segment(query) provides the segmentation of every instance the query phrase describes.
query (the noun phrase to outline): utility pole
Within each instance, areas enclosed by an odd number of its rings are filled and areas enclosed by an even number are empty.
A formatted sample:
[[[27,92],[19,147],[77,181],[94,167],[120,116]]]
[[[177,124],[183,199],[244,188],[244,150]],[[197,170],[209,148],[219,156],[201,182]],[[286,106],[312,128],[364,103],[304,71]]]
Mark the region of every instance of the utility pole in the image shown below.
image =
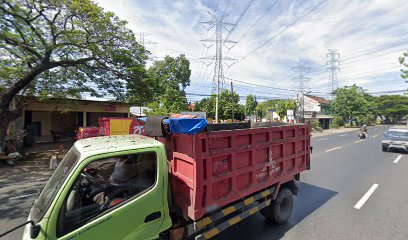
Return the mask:
[[[329,52],[326,55],[326,69],[329,73],[329,90],[331,94],[334,94],[334,92],[338,87],[338,81],[337,74],[340,70],[339,65],[340,67],[340,55],[337,51],[336,49],[328,49]]]
[[[257,118],[256,111],[257,103],[256,94],[255,96],[254,99],[255,97],[254,106],[254,110],[255,122],[257,122]]]
[[[298,86],[298,90],[297,97],[299,105],[301,105],[302,113],[302,121],[304,121],[304,97],[306,88],[306,84],[310,81],[310,78],[306,77],[306,74],[310,72],[310,66],[305,66],[307,65],[303,64],[298,63],[295,67],[292,67],[293,71],[298,74],[292,79],[295,80]],[[300,102],[299,99],[299,94],[301,94],[302,99]],[[299,113],[298,114],[297,119],[300,120]]]
[[[231,97],[232,111],[232,122],[234,122],[234,96],[233,87],[233,83],[231,80]]]
[[[219,98],[220,90],[225,88],[225,84],[223,68],[223,61],[228,60],[235,60],[237,59],[227,58],[223,57],[223,48],[226,43],[237,43],[237,42],[225,39],[223,36],[224,30],[231,32],[236,25],[232,23],[226,22],[224,21],[225,15],[218,16],[214,13],[209,12],[212,20],[200,22],[207,31],[215,27],[215,32],[216,36],[215,39],[206,39],[200,40],[204,43],[215,43],[216,47],[216,52],[215,56],[202,58],[200,59],[210,59],[215,61],[214,67],[213,86],[213,92],[216,91],[216,123],[220,122],[219,121],[218,116],[219,102]],[[209,45],[203,45],[207,47]]]

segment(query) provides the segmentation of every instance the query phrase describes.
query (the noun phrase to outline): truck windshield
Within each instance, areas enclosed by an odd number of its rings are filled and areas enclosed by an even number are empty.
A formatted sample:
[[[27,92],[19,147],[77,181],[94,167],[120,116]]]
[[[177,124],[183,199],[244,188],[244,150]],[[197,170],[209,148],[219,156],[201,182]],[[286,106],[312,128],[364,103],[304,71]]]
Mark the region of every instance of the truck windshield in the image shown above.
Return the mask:
[[[38,222],[43,216],[63,183],[68,175],[72,170],[79,158],[79,154],[75,148],[71,148],[68,152],[55,171],[41,192],[38,198],[35,202],[31,210],[31,217],[34,222]]]

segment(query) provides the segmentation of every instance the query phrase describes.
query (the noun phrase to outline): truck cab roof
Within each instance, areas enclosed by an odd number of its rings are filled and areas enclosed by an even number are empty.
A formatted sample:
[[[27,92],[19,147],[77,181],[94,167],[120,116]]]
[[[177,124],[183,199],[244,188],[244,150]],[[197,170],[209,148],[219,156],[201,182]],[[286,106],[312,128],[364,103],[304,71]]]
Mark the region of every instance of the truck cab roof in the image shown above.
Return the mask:
[[[74,145],[80,153],[92,153],[96,152],[101,153],[107,152],[128,150],[136,148],[153,147],[161,145],[161,143],[153,138],[135,134],[131,135],[120,135],[108,136],[94,137],[78,140]]]

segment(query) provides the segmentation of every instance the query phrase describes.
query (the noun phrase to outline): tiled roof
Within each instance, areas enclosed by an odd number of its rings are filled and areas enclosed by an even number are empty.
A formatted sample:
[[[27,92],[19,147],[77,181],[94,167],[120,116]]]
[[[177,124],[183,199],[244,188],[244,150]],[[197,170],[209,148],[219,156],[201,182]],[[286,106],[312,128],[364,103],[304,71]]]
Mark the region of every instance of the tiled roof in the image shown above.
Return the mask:
[[[323,98],[311,95],[304,95],[318,102],[319,103],[329,104],[330,102],[330,101]]]

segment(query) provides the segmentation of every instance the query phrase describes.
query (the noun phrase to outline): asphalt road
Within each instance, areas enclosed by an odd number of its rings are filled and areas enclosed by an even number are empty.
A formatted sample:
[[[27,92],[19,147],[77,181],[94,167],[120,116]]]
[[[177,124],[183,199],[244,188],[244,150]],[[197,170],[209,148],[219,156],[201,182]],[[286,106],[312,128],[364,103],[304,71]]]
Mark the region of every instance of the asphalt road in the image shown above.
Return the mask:
[[[382,127],[369,128],[369,138],[360,142],[356,132],[341,133],[332,135],[312,138],[313,149],[311,170],[302,174],[299,194],[295,199],[293,214],[287,225],[277,226],[266,221],[261,214],[257,214],[237,224],[219,235],[215,239],[306,239],[408,239],[408,192],[407,188],[408,178],[408,155],[400,153],[382,152],[380,142],[382,138],[382,134],[389,127]],[[25,177],[20,181],[4,181],[0,177],[0,233],[26,220],[26,212],[35,198],[35,189],[40,187],[44,184],[45,176],[39,175],[34,178]],[[22,229],[9,235],[4,239],[21,239]]]
[[[0,167],[0,234],[14,227],[23,223],[27,220],[27,214],[37,194],[37,191],[42,188],[50,176],[51,172],[48,167],[47,161],[29,161],[31,162],[19,163],[15,166],[5,166],[3,163]],[[23,228],[20,228],[1,239],[17,240],[22,238]]]
[[[408,192],[407,188],[408,178],[408,155],[400,153],[382,152],[380,142],[385,131],[389,128],[381,125],[381,127],[369,128],[369,138],[361,141],[358,139],[357,132],[351,132],[313,138],[312,143],[314,150],[312,155],[311,170],[302,174],[299,194],[295,199],[293,214],[287,225],[277,226],[266,221],[261,214],[255,215],[237,224],[219,235],[214,239],[269,239],[300,239],[304,240],[315,239],[408,239]],[[361,200],[369,189],[375,190],[366,201]],[[393,162],[401,155],[398,162]]]

